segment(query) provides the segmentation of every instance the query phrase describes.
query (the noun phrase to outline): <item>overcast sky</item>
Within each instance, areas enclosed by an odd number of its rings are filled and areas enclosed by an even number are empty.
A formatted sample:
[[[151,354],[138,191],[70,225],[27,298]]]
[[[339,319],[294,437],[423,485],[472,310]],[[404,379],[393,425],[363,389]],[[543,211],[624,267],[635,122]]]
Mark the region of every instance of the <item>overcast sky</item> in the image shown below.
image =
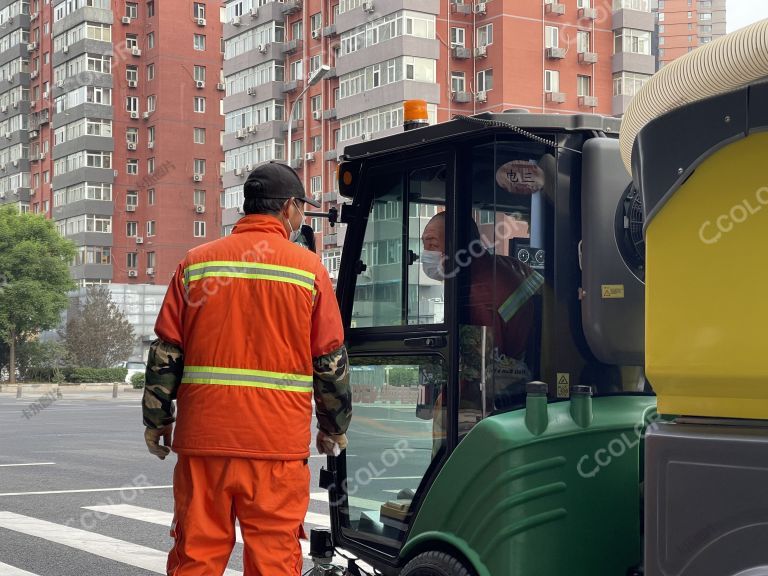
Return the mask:
[[[728,32],[741,28],[756,21],[763,19],[768,18],[768,0],[727,0],[727,26]]]

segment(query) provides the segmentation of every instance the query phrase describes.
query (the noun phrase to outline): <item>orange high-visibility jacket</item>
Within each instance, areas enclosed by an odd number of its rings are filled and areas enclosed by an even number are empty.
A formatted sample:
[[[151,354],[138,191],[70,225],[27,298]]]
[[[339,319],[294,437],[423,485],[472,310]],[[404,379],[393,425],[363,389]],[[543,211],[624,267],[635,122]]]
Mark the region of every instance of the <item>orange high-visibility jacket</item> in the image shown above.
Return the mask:
[[[154,329],[158,337],[183,349],[184,373],[177,395],[177,419],[172,449],[181,454],[238,456],[266,459],[304,459],[309,455],[313,368],[312,359],[337,350],[343,343],[343,331],[338,306],[327,271],[316,254],[288,241],[285,229],[276,217],[249,214],[240,220],[230,236],[191,249],[174,274]]]

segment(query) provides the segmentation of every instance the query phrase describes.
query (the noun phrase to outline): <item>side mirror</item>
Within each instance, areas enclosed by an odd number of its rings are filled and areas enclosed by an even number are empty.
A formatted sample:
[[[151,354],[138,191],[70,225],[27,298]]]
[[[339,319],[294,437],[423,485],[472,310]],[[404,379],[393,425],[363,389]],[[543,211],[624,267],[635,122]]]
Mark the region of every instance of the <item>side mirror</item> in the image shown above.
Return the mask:
[[[310,225],[303,224],[300,230],[300,234],[299,238],[296,243],[303,246],[312,251],[316,253],[316,249],[314,231]]]

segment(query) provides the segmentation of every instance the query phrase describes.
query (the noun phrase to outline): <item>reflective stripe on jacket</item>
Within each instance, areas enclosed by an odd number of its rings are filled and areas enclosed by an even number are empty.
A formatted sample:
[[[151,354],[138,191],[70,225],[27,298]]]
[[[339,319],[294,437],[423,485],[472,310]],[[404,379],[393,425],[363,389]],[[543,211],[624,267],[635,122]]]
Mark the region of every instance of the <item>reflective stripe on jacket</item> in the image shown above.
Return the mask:
[[[274,216],[248,215],[239,221],[232,235],[192,249],[176,271],[155,327],[158,337],[182,348],[184,355],[184,374],[178,392],[178,412],[173,444],[174,451],[186,454],[216,454],[271,459],[303,459],[309,455],[313,359],[338,349],[343,344],[343,332],[337,303],[328,274],[315,254],[288,241],[283,225]]]

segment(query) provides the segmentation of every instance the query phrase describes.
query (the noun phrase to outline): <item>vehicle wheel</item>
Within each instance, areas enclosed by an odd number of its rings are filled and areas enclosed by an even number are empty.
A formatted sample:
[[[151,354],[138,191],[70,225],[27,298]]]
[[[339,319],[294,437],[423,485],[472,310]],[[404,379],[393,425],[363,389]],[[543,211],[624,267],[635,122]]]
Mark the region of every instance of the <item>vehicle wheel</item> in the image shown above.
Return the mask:
[[[472,576],[472,572],[461,561],[446,553],[437,551],[430,551],[419,554],[407,563],[400,576]]]

